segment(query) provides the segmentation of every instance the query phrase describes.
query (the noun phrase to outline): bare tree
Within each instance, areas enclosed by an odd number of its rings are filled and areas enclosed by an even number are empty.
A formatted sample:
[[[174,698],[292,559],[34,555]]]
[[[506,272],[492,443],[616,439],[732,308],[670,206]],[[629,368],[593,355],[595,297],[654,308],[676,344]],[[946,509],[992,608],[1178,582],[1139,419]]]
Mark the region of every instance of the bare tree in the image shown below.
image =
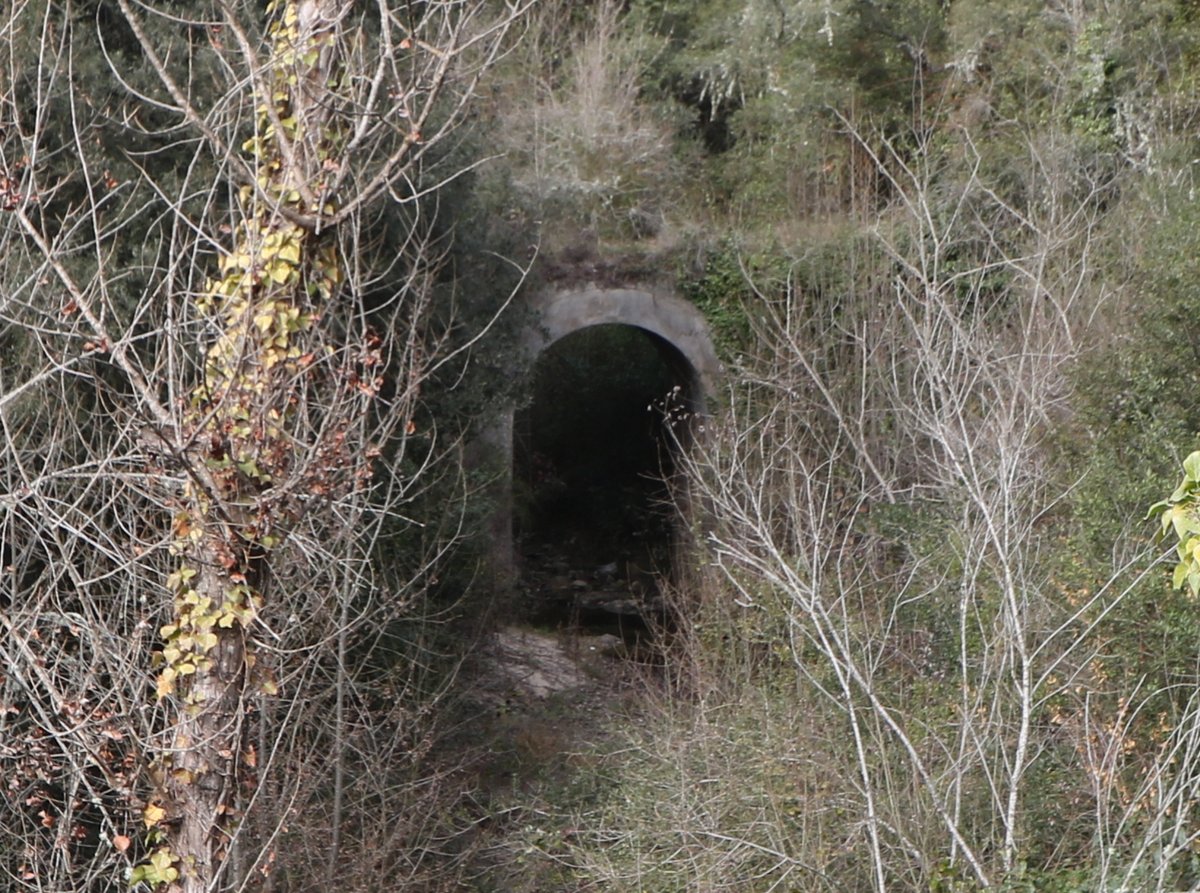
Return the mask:
[[[346,866],[351,765],[369,765],[382,741],[417,749],[403,712],[364,706],[356,678],[383,636],[382,622],[402,609],[456,531],[453,512],[419,522],[407,510],[434,484],[453,490],[453,450],[421,414],[421,384],[451,350],[425,328],[438,271],[427,197],[465,168],[445,161],[480,79],[497,60],[530,3],[351,3],[347,0],[272,0],[264,26],[255,4],[226,0],[182,7],[125,0],[84,11],[31,0],[11,8],[0,26],[0,186],[3,196],[0,320],[0,484],[2,716],[6,810],[0,858],[14,888],[115,888],[132,882],[192,892],[267,884],[290,864],[311,871],[315,861],[282,846],[296,807],[327,802],[328,847],[315,862],[331,882]],[[381,577],[372,558],[382,538],[407,539],[412,559],[402,571]],[[362,728],[368,715],[385,718],[386,730]]]
[[[1092,771],[1116,752],[1084,760],[1085,748],[1064,744],[1060,727],[1074,723],[1089,736],[1106,723],[1085,710],[1103,620],[1156,564],[1145,549],[1116,567],[1110,581],[1071,604],[1058,599],[1044,547],[1048,520],[1072,487],[1049,468],[1045,438],[1069,406],[1069,369],[1101,294],[1090,257],[1104,184],[1064,169],[1053,145],[1029,145],[1032,181],[1044,200],[1021,208],[988,182],[980,153],[963,133],[952,170],[937,170],[923,146],[873,159],[896,199],[877,219],[878,264],[887,290],[846,299],[837,312],[823,315],[821,301],[789,282],[780,295],[761,288],[749,313],[762,351],[732,391],[729,414],[690,462],[690,474],[711,517],[707,546],[747,615],[779,616],[800,678],[844,720],[855,770],[838,795],[853,806],[871,889],[926,889],[938,876],[964,876],[987,888],[1020,870],[1029,849],[1037,772],[1052,755],[1094,782],[1078,815],[1108,815],[1121,803],[1119,773]],[[1157,761],[1148,774],[1173,792],[1156,795],[1161,825],[1194,780]],[[1146,850],[1195,839],[1180,826],[1124,846],[1116,864],[1146,866]],[[887,518],[903,508],[909,536],[918,537],[921,517],[937,548],[895,540]],[[916,690],[957,705],[941,719],[913,708]],[[1095,846],[1113,853],[1114,827],[1097,832]],[[1178,747],[1188,748],[1194,736],[1190,719],[1181,726]],[[1160,888],[1171,861],[1154,857]]]

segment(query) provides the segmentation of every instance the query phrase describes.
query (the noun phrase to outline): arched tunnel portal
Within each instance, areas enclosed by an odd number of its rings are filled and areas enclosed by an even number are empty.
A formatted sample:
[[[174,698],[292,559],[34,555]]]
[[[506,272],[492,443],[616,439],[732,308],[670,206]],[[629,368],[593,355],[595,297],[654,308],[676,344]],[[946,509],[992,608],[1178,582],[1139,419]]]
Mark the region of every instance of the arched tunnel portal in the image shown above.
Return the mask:
[[[491,550],[498,583],[514,583],[523,559],[549,550],[578,570],[594,572],[636,552],[642,564],[677,540],[676,518],[664,507],[666,488],[662,480],[673,472],[675,449],[692,435],[688,421],[702,416],[722,374],[705,321],[694,305],[666,291],[635,288],[588,288],[542,292],[530,298],[531,317],[523,336],[520,374],[530,385],[522,408],[510,408],[487,435],[490,455],[504,463],[506,474],[492,527]]]

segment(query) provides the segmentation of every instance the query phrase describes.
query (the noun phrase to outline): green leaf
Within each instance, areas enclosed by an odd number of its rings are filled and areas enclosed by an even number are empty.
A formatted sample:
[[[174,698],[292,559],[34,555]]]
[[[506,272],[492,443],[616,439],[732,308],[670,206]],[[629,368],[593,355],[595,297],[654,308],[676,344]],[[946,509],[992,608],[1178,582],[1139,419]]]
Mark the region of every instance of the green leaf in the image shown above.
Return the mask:
[[[173,860],[172,855],[169,850],[161,849],[153,853],[150,857],[150,862],[159,875],[165,879],[169,869],[171,868]]]
[[[1195,482],[1200,482],[1200,451],[1193,451],[1184,461],[1183,466],[1188,481]]]
[[[1172,584],[1173,588],[1177,590],[1181,588],[1186,580],[1189,568],[1189,563],[1181,561],[1177,565],[1174,571]]]
[[[1182,539],[1187,536],[1189,519],[1187,508],[1182,505],[1176,505],[1172,507],[1170,514],[1171,520],[1177,537]]]

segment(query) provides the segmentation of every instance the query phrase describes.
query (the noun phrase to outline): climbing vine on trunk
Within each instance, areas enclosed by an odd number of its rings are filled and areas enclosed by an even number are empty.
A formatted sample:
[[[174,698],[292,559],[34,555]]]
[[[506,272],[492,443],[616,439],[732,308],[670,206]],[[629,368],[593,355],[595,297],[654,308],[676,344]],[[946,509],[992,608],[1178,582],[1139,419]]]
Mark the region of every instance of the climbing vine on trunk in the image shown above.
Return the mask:
[[[173,739],[156,766],[158,797],[145,810],[151,852],[132,879],[201,890],[219,871],[237,815],[235,792],[247,764],[244,736],[250,688],[273,695],[275,684],[253,649],[252,625],[265,597],[271,559],[310,500],[328,497],[368,479],[370,457],[352,455],[345,431],[381,383],[370,368],[379,356],[365,349],[352,370],[318,334],[322,311],[343,280],[336,244],[319,224],[335,212],[325,177],[338,167],[332,153],[341,135],[311,85],[332,79],[338,9],[330,3],[271,3],[269,74],[259,103],[255,134],[242,147],[258,177],[238,191],[241,220],[217,265],[219,271],[195,303],[217,329],[186,411],[186,436],[193,467],[203,471],[186,480],[174,517],[174,549],[180,561],[165,583],[173,598],[173,617],[162,627],[156,695],[172,704]],[[303,463],[297,447],[307,434]]]

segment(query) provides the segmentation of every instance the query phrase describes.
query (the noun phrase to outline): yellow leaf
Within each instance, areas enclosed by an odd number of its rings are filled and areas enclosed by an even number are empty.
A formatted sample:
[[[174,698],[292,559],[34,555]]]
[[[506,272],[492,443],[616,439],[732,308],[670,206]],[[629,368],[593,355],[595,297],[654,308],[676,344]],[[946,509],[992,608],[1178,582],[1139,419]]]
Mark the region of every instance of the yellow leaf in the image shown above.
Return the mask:
[[[277,284],[283,284],[287,282],[291,275],[293,267],[285,262],[278,261],[270,266],[269,271],[270,278]]]
[[[262,334],[266,334],[270,329],[274,323],[275,317],[272,313],[267,312],[254,316],[254,323],[259,329]]]
[[[160,823],[165,817],[165,809],[154,803],[147,805],[144,811],[144,821],[147,828],[151,828]]]
[[[289,262],[294,265],[298,265],[300,261],[301,251],[299,243],[293,240],[289,240],[280,247],[279,254],[280,258]]]

